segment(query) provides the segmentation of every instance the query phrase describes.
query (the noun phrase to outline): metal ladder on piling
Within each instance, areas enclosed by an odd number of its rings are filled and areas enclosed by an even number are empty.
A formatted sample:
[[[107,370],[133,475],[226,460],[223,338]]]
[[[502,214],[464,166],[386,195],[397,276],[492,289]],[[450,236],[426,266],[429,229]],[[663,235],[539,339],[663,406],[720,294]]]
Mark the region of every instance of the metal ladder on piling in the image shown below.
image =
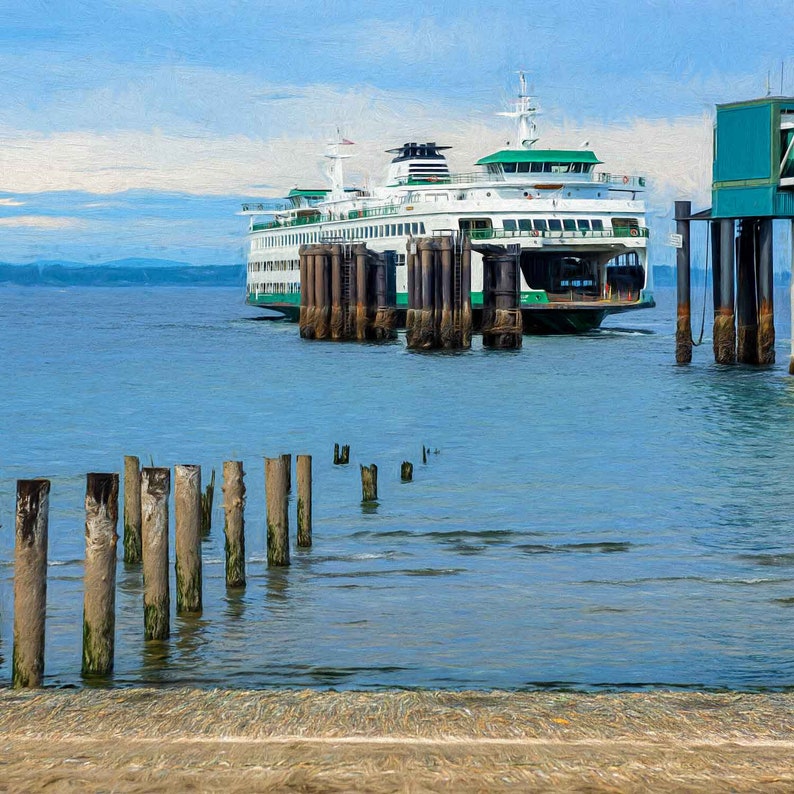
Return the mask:
[[[343,319],[343,334],[346,338],[351,334],[350,321],[350,301],[351,293],[350,289],[351,273],[352,245],[344,245],[342,251],[342,263],[341,270],[342,282],[341,299]]]
[[[462,332],[462,264],[463,242],[463,234],[457,235],[452,233],[453,263],[453,327],[456,337],[460,339]]]

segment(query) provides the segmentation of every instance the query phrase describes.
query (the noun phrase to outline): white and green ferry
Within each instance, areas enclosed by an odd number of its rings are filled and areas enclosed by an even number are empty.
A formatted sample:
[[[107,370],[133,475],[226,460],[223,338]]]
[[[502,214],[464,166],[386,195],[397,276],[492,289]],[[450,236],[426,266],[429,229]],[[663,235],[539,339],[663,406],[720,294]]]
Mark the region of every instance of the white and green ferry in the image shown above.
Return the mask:
[[[384,185],[374,189],[344,187],[340,147],[348,141],[332,144],[326,157],[331,161],[329,188],[292,190],[287,197],[288,208],[275,212],[264,205],[244,204],[242,213],[251,217],[248,234],[247,303],[280,312],[293,321],[298,318],[300,297],[299,246],[323,243],[363,243],[374,252],[396,251],[397,310],[407,308],[406,250],[410,239],[455,231],[469,236],[474,244],[520,245],[521,305],[525,331],[541,333],[579,332],[598,327],[606,315],[654,305],[647,249],[643,176],[611,174],[599,169],[601,162],[591,150],[555,150],[535,148],[534,112],[522,80],[522,91],[515,110],[507,114],[518,119],[520,148],[503,149],[480,158],[471,173],[451,173],[440,144],[410,142],[388,151],[393,156]],[[472,307],[476,318],[482,303],[482,258],[472,252]]]

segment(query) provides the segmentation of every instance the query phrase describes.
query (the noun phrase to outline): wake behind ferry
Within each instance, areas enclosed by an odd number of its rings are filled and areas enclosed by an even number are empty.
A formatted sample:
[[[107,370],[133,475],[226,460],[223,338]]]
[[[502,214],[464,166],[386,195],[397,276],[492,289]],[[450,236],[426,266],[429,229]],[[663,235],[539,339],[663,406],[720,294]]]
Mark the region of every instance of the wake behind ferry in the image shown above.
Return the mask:
[[[403,317],[408,306],[406,252],[414,238],[455,232],[479,243],[513,244],[520,259],[520,303],[525,333],[578,333],[598,327],[607,315],[653,306],[651,276],[647,261],[648,229],[645,222],[644,177],[632,175],[613,175],[598,168],[602,163],[591,150],[556,150],[535,148],[535,109],[521,74],[521,92],[513,111],[501,114],[517,118],[520,148],[505,149],[486,155],[475,163],[477,170],[466,173],[451,173],[443,152],[449,148],[433,142],[409,142],[386,152],[393,155],[384,185],[372,188],[345,187],[342,166],[350,141],[343,139],[329,146],[329,188],[294,188],[286,198],[286,208],[276,212],[260,204],[243,204],[243,214],[250,217],[248,236],[247,304],[278,311],[293,321],[298,320],[300,300],[299,248],[305,244],[362,243],[375,252],[395,251],[397,306]],[[472,252],[471,304],[476,321],[483,302],[482,255]]]

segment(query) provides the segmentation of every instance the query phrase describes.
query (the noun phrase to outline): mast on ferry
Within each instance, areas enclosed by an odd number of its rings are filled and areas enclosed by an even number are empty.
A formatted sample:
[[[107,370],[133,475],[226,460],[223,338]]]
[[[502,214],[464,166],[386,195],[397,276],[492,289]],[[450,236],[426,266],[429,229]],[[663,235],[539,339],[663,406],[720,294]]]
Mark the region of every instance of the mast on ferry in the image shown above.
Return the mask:
[[[327,174],[331,183],[331,189],[329,197],[330,201],[338,201],[344,199],[344,181],[342,160],[350,158],[353,155],[340,153],[339,146],[349,146],[354,145],[354,142],[342,137],[337,129],[337,140],[328,143],[328,150],[324,156],[330,160],[327,170]]]
[[[538,139],[535,118],[538,109],[532,105],[532,98],[527,92],[526,78],[524,71],[519,71],[520,91],[517,100],[514,104],[514,109],[510,111],[499,112],[498,115],[514,118],[518,120],[518,139],[520,147],[527,149],[531,149]]]

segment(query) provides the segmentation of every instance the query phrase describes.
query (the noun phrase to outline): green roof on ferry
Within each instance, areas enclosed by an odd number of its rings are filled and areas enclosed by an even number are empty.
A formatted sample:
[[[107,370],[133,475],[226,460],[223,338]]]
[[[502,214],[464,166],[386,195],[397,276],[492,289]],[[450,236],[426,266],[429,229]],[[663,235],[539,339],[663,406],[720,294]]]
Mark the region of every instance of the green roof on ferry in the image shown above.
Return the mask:
[[[501,150],[478,160],[476,164],[481,165],[500,163],[546,162],[561,163],[578,163],[597,164],[601,162],[591,150],[548,150],[531,149],[529,150]]]
[[[330,191],[329,189],[318,189],[314,190],[306,189],[300,189],[296,188],[289,191],[288,198],[295,197],[304,197],[323,196],[327,195]]]

